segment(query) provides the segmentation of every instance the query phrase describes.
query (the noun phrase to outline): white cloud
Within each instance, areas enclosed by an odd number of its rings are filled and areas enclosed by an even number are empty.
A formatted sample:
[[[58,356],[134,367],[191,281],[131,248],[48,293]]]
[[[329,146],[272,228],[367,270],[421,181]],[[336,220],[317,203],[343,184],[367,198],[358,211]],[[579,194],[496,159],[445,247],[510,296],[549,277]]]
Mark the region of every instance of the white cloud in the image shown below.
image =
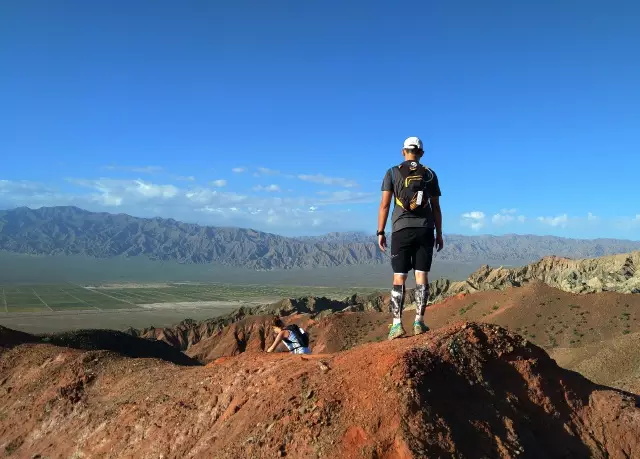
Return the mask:
[[[224,192],[216,190],[212,190],[207,188],[199,187],[199,188],[188,190],[184,192],[184,196],[190,205],[199,205],[220,207],[226,205],[233,207],[248,200],[248,196],[230,192]]]
[[[493,215],[491,219],[492,224],[499,226],[506,225],[514,222],[523,223],[526,221],[526,217],[524,215],[520,215],[516,216],[517,209],[503,209],[498,213]]]
[[[599,217],[590,212],[587,215],[587,220],[590,221],[598,221],[599,219]]]
[[[96,180],[76,179],[70,179],[69,182],[79,186],[89,188],[96,191],[89,196],[90,200],[98,202],[106,206],[121,206],[126,199],[130,202],[139,202],[153,200],[165,200],[173,198],[178,195],[179,189],[173,185],[159,185],[144,181],[139,179],[135,180],[125,180],[105,178],[95,179]]]
[[[246,172],[247,169],[243,167],[234,167],[236,168],[232,168],[232,172],[237,173],[242,173]]]
[[[483,211],[472,211],[471,212],[463,213],[461,217],[462,217],[462,223],[463,225],[471,227],[472,230],[476,231],[482,228],[485,224],[485,219],[486,217]]]
[[[227,185],[227,181],[223,179],[219,179],[217,180],[211,181],[210,184],[211,185],[215,187],[223,187]]]
[[[274,184],[270,184],[272,185],[263,186],[259,185],[254,187],[253,190],[256,191],[275,192],[279,192],[282,190],[281,189],[278,185]]]
[[[309,175],[302,174],[297,176],[299,180],[327,185],[347,187],[348,188],[355,187],[358,185],[355,181],[343,178],[335,177],[329,177],[321,174]]]
[[[567,214],[563,214],[558,216],[552,217],[537,217],[537,220],[544,224],[554,227],[561,227],[563,228],[567,226],[569,219]]]
[[[494,214],[491,220],[493,224],[498,225],[504,225],[513,222],[515,219],[515,217],[511,215],[507,214]]]
[[[181,181],[193,182],[197,179],[193,176],[176,176],[174,180]]]
[[[104,166],[104,169],[109,170],[117,170],[122,171],[139,173],[148,174],[154,174],[162,172],[165,168],[158,166],[126,166],[114,165]]]

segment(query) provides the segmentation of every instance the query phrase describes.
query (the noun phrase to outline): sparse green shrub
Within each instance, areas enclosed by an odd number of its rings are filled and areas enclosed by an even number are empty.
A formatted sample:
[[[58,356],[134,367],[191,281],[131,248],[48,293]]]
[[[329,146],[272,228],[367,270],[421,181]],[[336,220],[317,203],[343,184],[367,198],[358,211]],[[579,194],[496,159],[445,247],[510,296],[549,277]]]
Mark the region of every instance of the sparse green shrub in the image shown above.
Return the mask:
[[[459,315],[462,315],[471,310],[477,303],[475,300],[474,302],[469,305],[465,307],[460,308],[459,313]]]

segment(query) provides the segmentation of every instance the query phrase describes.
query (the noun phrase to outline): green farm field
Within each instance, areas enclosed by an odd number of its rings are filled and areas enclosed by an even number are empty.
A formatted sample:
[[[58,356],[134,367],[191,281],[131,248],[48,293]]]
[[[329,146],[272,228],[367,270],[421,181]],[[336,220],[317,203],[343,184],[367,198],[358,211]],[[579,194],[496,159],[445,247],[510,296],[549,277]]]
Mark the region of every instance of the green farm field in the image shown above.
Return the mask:
[[[273,286],[251,285],[209,284],[176,284],[128,285],[84,286],[68,283],[62,284],[28,285],[0,285],[0,310],[6,314],[21,313],[38,313],[67,312],[91,310],[96,311],[109,311],[121,309],[134,309],[151,305],[172,304],[177,308],[186,303],[219,302],[258,303],[267,303],[286,297],[313,296],[324,296],[336,299],[341,299],[354,293],[368,293],[376,290],[371,288],[345,288],[308,286]]]

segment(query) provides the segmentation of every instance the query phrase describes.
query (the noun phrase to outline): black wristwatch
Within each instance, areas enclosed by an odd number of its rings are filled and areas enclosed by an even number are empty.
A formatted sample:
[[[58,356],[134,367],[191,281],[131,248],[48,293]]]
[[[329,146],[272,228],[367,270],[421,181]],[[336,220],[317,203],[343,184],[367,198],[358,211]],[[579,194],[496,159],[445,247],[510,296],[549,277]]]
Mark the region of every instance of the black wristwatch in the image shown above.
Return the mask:
[[[383,230],[381,231],[377,231],[376,236],[383,236],[385,235],[385,231]]]

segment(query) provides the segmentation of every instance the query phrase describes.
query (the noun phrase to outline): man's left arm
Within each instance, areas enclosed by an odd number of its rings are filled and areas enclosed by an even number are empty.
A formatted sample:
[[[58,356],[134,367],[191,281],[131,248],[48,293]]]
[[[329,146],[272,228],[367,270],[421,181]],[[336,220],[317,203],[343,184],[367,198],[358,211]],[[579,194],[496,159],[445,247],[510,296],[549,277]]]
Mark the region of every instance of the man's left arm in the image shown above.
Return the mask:
[[[435,247],[438,252],[442,250],[444,246],[444,243],[442,233],[442,214],[439,199],[441,195],[438,178],[435,172],[431,171],[433,174],[432,180],[429,182],[427,190],[429,194],[431,207],[433,215],[436,231]]]
[[[436,229],[436,236],[435,245],[437,252],[441,251],[444,246],[443,238],[442,233],[442,214],[439,200],[439,196],[431,196],[430,201],[432,210]]]

